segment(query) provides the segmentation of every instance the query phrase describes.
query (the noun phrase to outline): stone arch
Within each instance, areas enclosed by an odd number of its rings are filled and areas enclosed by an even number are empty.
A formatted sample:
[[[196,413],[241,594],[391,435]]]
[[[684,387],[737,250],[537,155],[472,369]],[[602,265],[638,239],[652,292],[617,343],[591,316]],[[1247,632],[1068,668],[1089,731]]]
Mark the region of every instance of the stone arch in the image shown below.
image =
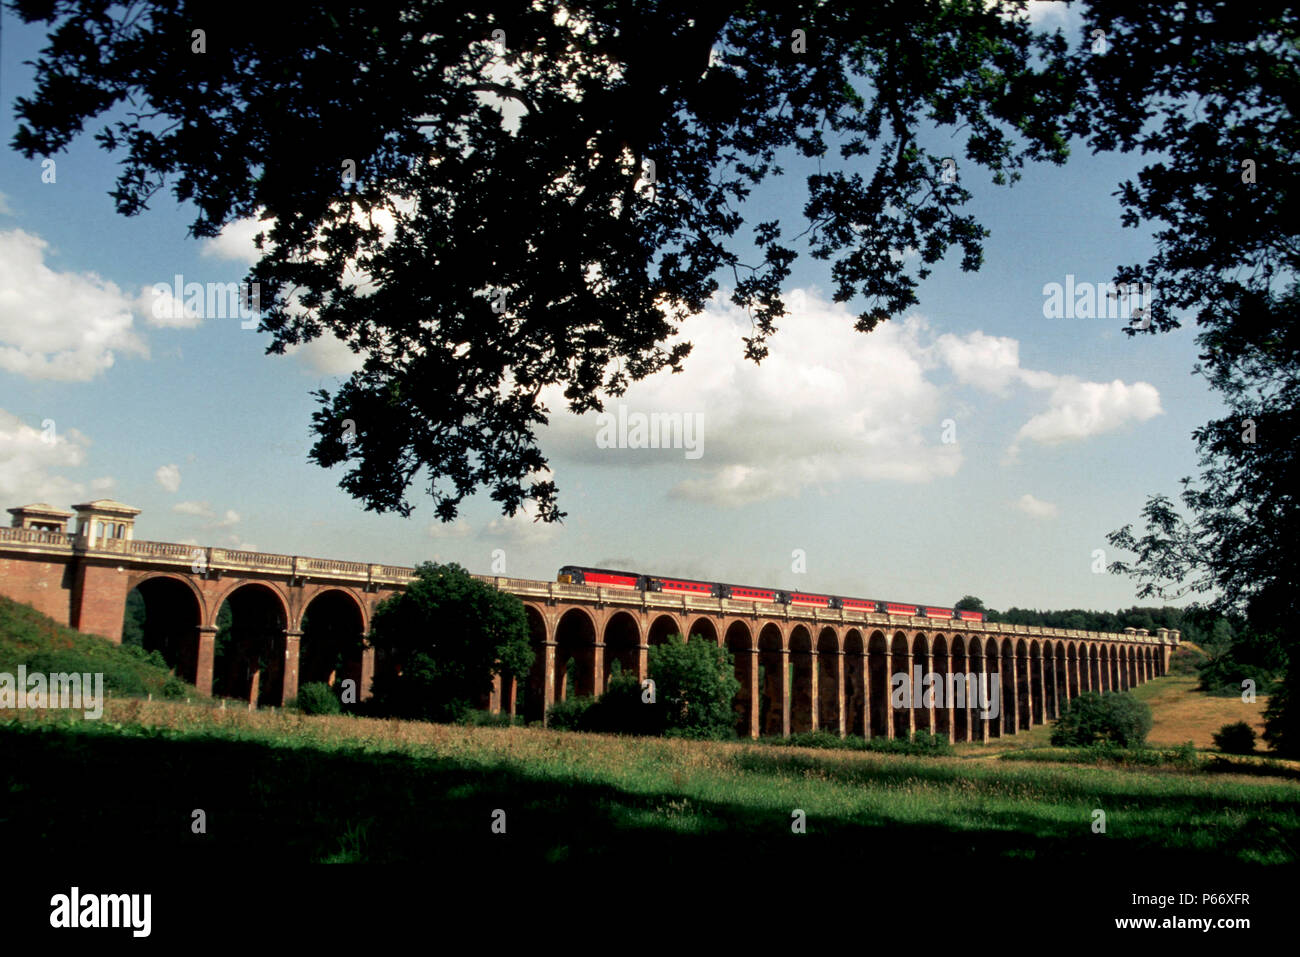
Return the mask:
[[[217,630],[214,646],[214,694],[226,697],[233,697],[260,705],[278,705],[283,703],[286,632],[290,618],[289,603],[273,582],[238,580],[215,602]]]
[[[950,692],[951,684],[948,677],[952,671],[948,640],[943,634],[935,634],[932,640],[930,666],[929,671],[935,675],[935,686],[936,700],[933,712],[934,726],[934,733],[951,741],[953,740],[953,696]]]
[[[1104,643],[1100,645],[1098,652],[1099,662],[1099,668],[1101,675],[1100,691],[1112,691],[1110,663],[1110,648]]]
[[[911,677],[912,659],[911,649],[906,634],[898,630],[890,643],[890,662],[892,673],[889,677],[889,688],[888,699],[893,719],[893,732],[895,738],[910,739],[913,728]],[[902,695],[902,706],[896,706],[895,697],[895,677],[902,675],[901,686],[898,693]]]
[[[972,730],[976,740],[982,741],[1001,737],[1002,693],[999,646],[997,639],[991,636],[986,636],[982,639],[976,639],[972,651],[979,676],[981,708],[972,717]]]
[[[298,684],[320,682],[333,686],[344,680],[353,680],[358,700],[368,689],[362,689],[362,664],[363,644],[366,633],[366,609],[353,593],[343,588],[331,587],[321,589],[305,604],[300,621]]]
[[[664,643],[670,635],[676,634],[685,638],[683,627],[675,616],[665,613],[659,613],[654,616],[646,633],[646,643],[651,646]]]
[[[821,729],[843,737],[842,717],[843,665],[839,633],[833,628],[825,625],[818,634],[816,663],[817,669],[817,726]]]
[[[908,669],[909,682],[908,686],[911,696],[913,732],[922,730],[934,733],[934,705],[935,697],[931,684],[926,681],[926,676],[932,671],[931,662],[931,647],[929,637],[923,633],[916,633],[912,640],[911,668]],[[916,680],[919,671],[919,684]]]
[[[1029,724],[1042,725],[1048,715],[1047,700],[1049,693],[1045,672],[1046,665],[1043,645],[1035,639],[1030,641],[1028,648],[1029,686]]]
[[[603,673],[600,677],[599,689],[602,693],[608,688],[610,680],[615,673],[631,674],[639,679],[643,677],[640,673],[640,659],[641,629],[636,617],[626,610],[617,610],[608,617],[603,628],[604,655],[603,660]]]
[[[684,636],[688,641],[691,636],[700,635],[717,647],[721,643],[717,625],[712,617],[702,616],[695,619],[688,628],[688,634]]]
[[[889,737],[892,732],[890,691],[891,687],[891,658],[890,643],[881,631],[875,630],[868,640],[867,684],[870,708],[868,717],[870,737]]]
[[[791,716],[790,733],[798,733],[816,730],[816,658],[812,636],[807,626],[797,622],[790,630],[788,642],[789,656],[789,695],[791,703]]]
[[[757,737],[760,729],[758,723],[758,674],[757,657],[753,634],[748,624],[742,619],[733,619],[724,630],[724,644],[733,657],[733,674],[741,685],[733,701],[733,708],[735,712],[737,732],[741,738]]]
[[[869,733],[869,716],[867,712],[867,696],[866,649],[862,633],[858,628],[848,628],[844,636],[843,675],[842,699],[845,703],[845,729],[847,734],[866,738]]]
[[[546,614],[542,607],[526,601],[524,607],[528,625],[530,645],[534,653],[534,659],[527,680],[519,690],[519,699],[515,701],[517,713],[522,713],[528,721],[544,721],[546,706],[546,679],[548,672],[549,633]]]
[[[1069,667],[1067,659],[1066,647],[1064,642],[1056,642],[1054,652],[1054,676],[1053,680],[1054,694],[1054,702],[1053,719],[1058,719],[1070,700],[1069,673]]]
[[[123,642],[131,642],[137,636],[144,651],[158,651],[171,669],[186,681],[197,684],[200,627],[208,618],[203,596],[190,579],[182,576],[161,572],[142,575],[129,590],[124,605]],[[140,634],[127,633],[137,628]]]
[[[562,701],[571,696],[589,697],[596,693],[595,648],[597,629],[595,619],[588,610],[580,606],[571,606],[560,615],[555,628],[555,648],[553,678],[554,701]]]
[[[1088,646],[1089,668],[1089,690],[1099,692],[1102,690],[1101,678],[1101,665],[1100,648],[1095,642]]]
[[[1017,664],[1015,656],[1015,646],[1014,639],[1008,637],[1001,640],[1000,672],[1002,688],[1001,730],[1003,735],[1014,735],[1019,729],[1019,705]]]
[[[761,698],[760,705],[760,725],[762,734],[779,736],[788,734],[789,721],[788,688],[786,676],[788,655],[783,634],[779,625],[773,622],[766,622],[761,628],[758,636]]]
[[[1026,641],[1022,638],[1017,640],[1015,648],[1017,701],[1017,730],[1026,730],[1032,726],[1032,704],[1031,697],[1032,689],[1030,675],[1028,648]]]
[[[977,692],[974,682],[970,680],[971,668],[967,652],[967,638],[961,634],[954,634],[951,638],[948,654],[949,669],[953,676],[951,687],[954,695],[951,701],[946,702],[951,712],[952,740],[956,742],[965,742],[971,740],[971,708],[972,698]],[[945,694],[949,693],[946,685]]]

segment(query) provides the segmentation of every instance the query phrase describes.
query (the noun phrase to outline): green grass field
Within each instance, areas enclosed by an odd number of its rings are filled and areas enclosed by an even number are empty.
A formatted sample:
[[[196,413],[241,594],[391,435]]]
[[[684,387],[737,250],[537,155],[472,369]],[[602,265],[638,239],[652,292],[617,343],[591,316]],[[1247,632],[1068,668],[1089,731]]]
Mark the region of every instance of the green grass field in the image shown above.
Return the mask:
[[[1060,752],[1025,761],[1032,751],[964,747],[956,757],[925,758],[737,743],[690,742],[565,733],[533,728],[480,728],[218,708],[213,703],[112,698],[100,722],[57,711],[0,711],[0,837],[12,855],[94,854],[97,858],[243,865],[337,861],[420,862],[472,854],[517,862],[635,860],[638,854],[690,866],[721,860],[757,868],[811,861],[880,869],[892,861],[940,859],[956,869],[994,860],[1125,867],[1159,862],[1169,866],[1276,865],[1300,859],[1300,781],[1281,765],[1232,768],[1113,766]],[[196,809],[206,818],[206,833],[193,833]],[[1105,813],[1105,833],[1094,832],[1097,810]]]

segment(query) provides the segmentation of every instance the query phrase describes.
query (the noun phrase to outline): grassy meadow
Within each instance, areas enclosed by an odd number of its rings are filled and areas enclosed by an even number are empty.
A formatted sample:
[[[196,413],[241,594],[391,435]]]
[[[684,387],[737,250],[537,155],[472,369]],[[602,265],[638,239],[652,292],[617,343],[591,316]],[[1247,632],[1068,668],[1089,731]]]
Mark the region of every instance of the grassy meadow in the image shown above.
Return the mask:
[[[421,860],[455,851],[495,850],[545,862],[653,852],[690,861],[721,853],[752,861],[809,853],[849,861],[891,854],[941,853],[956,859],[1073,860],[1120,864],[1159,855],[1164,862],[1277,864],[1295,861],[1300,817],[1300,783],[1286,776],[961,758],[916,758],[747,744],[635,739],[521,728],[475,728],[263,711],[254,713],[170,702],[114,699],[101,722],[53,712],[20,712],[0,722],[6,846],[60,846],[233,864],[253,853],[286,862]],[[206,812],[207,834],[192,834],[193,810]],[[1106,833],[1092,832],[1096,809],[1106,811]],[[494,811],[505,811],[505,834],[492,833]],[[795,811],[803,811],[807,833],[794,834]]]
[[[635,860],[640,855],[692,866],[720,860],[757,867],[813,862],[880,869],[892,862],[939,858],[955,868],[999,861],[1128,867],[1159,861],[1169,866],[1276,865],[1300,861],[1300,769],[1284,763],[1183,753],[1144,764],[1119,764],[1090,753],[1046,748],[1047,727],[983,746],[960,745],[954,757],[918,757],[737,742],[698,742],[580,734],[522,727],[469,727],[228,707],[207,699],[146,700],[139,690],[112,695],[101,721],[85,720],[79,712],[0,710],[0,838],[13,854],[92,854],[101,859],[248,866],[252,863],[419,862],[476,858],[528,862]],[[56,649],[65,656],[83,653],[129,672],[149,690],[160,688],[166,673],[104,641],[41,623],[26,612],[0,604],[0,672]],[[1139,690],[1156,712],[1155,744],[1208,743],[1208,732],[1241,715],[1241,702],[1196,695],[1188,678],[1171,675]],[[1094,831],[1097,810],[1105,812],[1105,833]]]

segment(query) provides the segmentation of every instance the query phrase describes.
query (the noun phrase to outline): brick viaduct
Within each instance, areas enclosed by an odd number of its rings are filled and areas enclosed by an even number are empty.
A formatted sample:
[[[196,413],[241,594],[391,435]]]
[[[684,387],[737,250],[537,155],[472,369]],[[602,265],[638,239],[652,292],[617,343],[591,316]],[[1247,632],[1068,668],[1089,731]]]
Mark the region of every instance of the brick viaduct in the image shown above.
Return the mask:
[[[527,682],[499,678],[482,706],[541,719],[549,705],[571,694],[590,695],[605,689],[614,667],[645,677],[650,647],[675,634],[700,635],[731,650],[740,691],[735,700],[738,731],[753,737],[817,730],[890,738],[925,729],[957,741],[994,739],[1056,718],[1064,702],[1086,690],[1123,690],[1165,673],[1178,631],[1103,633],[982,622],[950,621],[506,578],[475,576],[523,600],[537,657]],[[300,681],[355,679],[365,697],[376,669],[375,651],[361,644],[376,606],[410,582],[412,568],[134,540],[135,508],[102,500],[79,506],[76,532],[63,529],[69,514],[42,505],[11,509],[15,527],[0,528],[0,592],[79,630],[121,642],[127,595],[137,588],[146,605],[145,646],[158,648],[201,691],[278,705],[296,696]],[[925,675],[986,675],[1001,696],[992,707],[923,693],[926,683],[893,699],[891,677]],[[243,626],[223,655],[217,655],[218,614],[227,602]],[[345,661],[328,648],[342,636],[352,640]]]

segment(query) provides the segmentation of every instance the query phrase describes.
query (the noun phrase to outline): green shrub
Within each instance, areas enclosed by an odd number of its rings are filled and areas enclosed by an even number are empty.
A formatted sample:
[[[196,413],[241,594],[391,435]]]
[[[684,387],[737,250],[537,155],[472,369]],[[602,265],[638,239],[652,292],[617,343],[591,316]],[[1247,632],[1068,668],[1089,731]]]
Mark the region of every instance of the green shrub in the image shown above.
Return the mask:
[[[831,732],[820,730],[813,732],[802,732],[791,734],[789,738],[783,739],[774,738],[770,740],[774,743],[788,746],[836,750],[851,749],[857,746],[851,738],[842,738]],[[866,746],[864,741],[860,746]]]
[[[475,727],[508,727],[514,725],[522,724],[522,718],[512,717],[508,712],[494,713],[487,710],[475,709],[465,713],[459,720],[459,724]]]
[[[1082,747],[1102,743],[1106,743],[1125,748],[1139,747],[1143,744],[1152,724],[1150,708],[1127,692],[1109,692],[1099,693],[1090,691],[1082,694],[1070,701],[1052,728],[1051,743],[1056,746],[1071,746]]]
[[[946,756],[954,753],[951,743],[944,737],[923,730],[914,732],[909,739],[874,738],[867,742],[867,749],[875,752],[921,756]]]
[[[584,717],[583,730],[607,733],[646,736],[658,736],[664,733],[664,712],[657,701],[653,703],[645,701],[641,683],[634,674],[621,672],[612,676],[606,691]]]
[[[1226,724],[1213,734],[1213,739],[1217,749],[1228,754],[1249,754],[1254,753],[1256,746],[1256,734],[1252,727],[1243,721]]]
[[[555,702],[547,712],[547,726],[553,729],[571,731],[588,730],[583,726],[586,713],[595,705],[596,701],[594,697],[587,696],[574,697]]]
[[[161,696],[166,699],[179,699],[186,696],[187,687],[184,682],[174,676],[169,676],[164,682],[161,689]]]
[[[310,682],[301,686],[297,698],[289,704],[296,707],[299,712],[310,715],[336,715],[341,713],[341,705],[338,697],[328,685],[322,682]]]

